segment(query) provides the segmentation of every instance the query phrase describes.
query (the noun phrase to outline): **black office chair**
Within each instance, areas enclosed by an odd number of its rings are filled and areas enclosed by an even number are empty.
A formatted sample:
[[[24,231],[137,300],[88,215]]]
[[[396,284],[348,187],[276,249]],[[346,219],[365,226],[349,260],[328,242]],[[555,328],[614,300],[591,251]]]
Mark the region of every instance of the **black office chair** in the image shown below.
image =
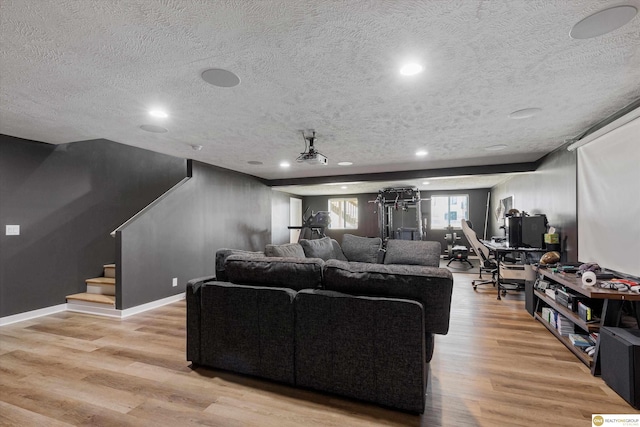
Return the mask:
[[[471,227],[471,222],[462,218],[461,223],[463,232],[469,243],[480,258],[479,279],[472,281],[473,290],[476,290],[478,285],[490,284],[496,287],[496,275],[498,271],[498,266],[496,260],[490,257],[490,250],[479,241],[475,232]],[[491,274],[491,279],[483,279],[482,274],[484,272]]]

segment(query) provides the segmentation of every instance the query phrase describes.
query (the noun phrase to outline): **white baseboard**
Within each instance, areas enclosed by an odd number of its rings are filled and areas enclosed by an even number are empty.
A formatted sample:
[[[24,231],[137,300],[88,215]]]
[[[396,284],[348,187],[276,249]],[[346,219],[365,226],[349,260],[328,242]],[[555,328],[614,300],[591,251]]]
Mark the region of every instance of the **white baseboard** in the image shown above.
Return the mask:
[[[182,293],[144,304],[127,309],[121,311],[121,317],[124,318],[146,311],[166,305],[185,299],[185,294],[183,291]]]
[[[67,310],[67,304],[61,304],[59,305],[53,306],[35,310],[17,314],[13,315],[7,316],[0,318],[0,326],[3,326],[32,319],[65,311]]]
[[[0,318],[0,326],[3,326],[52,314],[65,311],[69,311],[117,318],[124,318],[150,310],[182,300],[186,297],[183,291],[182,293],[123,310],[119,310],[112,308],[106,308],[98,306],[92,306],[81,304],[68,303],[17,314]]]

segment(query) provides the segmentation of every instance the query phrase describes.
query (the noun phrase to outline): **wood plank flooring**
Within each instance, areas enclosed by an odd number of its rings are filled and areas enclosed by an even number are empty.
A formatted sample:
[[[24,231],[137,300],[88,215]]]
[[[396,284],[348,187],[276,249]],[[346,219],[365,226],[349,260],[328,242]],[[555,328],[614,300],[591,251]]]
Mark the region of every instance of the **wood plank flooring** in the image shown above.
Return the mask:
[[[0,426],[67,426],[71,425],[136,426],[179,426],[194,425],[227,426],[528,426],[534,425],[591,426],[591,413],[638,413],[585,366],[524,310],[523,294],[512,292],[498,302],[493,287],[473,291],[470,282],[475,275],[455,274],[451,329],[447,336],[437,336],[425,414],[417,416],[316,392],[298,389],[271,382],[203,368],[191,370],[185,358],[185,301],[179,302],[122,320],[65,312],[6,326],[0,328]]]

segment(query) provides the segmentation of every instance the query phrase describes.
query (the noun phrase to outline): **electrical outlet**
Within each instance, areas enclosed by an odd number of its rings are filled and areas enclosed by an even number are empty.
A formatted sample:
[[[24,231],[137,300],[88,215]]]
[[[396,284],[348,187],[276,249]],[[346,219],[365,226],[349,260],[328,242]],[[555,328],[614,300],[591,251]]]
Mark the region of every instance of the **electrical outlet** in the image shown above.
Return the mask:
[[[178,285],[178,280],[177,278],[173,278],[172,281],[172,285],[173,287],[177,287]]]
[[[7,236],[12,235],[20,235],[20,225],[6,225],[6,233],[5,233]]]

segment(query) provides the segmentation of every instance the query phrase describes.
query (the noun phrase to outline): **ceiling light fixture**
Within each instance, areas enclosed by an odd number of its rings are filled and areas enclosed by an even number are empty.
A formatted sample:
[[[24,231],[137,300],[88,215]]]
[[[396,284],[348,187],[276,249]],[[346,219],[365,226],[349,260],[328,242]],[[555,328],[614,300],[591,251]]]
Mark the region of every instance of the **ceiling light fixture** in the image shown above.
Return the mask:
[[[424,185],[428,185],[431,183],[429,181],[425,181],[421,183]]]
[[[574,39],[586,39],[596,37],[613,31],[623,26],[633,19],[637,13],[637,8],[631,5],[621,5],[605,9],[597,12],[583,19],[573,26],[570,32],[570,37]]]
[[[285,161],[284,161],[280,163],[280,167],[282,168],[286,168],[290,167],[290,163]]]
[[[191,147],[194,151],[198,151],[202,150],[203,146],[201,145],[196,144],[192,144]]]
[[[416,151],[415,155],[419,157],[423,157],[427,155],[428,153],[428,151],[424,150],[419,150],[417,151]]]
[[[423,71],[423,67],[419,64],[415,63],[411,63],[404,65],[400,70],[400,74],[404,75],[405,76],[410,76],[415,75]]]
[[[169,115],[165,112],[161,110],[151,110],[150,112],[149,110],[149,115],[153,117],[160,118],[167,118],[168,116]]]
[[[353,163],[348,161],[345,161],[337,163],[339,166],[349,166],[353,164]]]
[[[157,133],[165,133],[169,131],[165,128],[159,126],[151,125],[141,125],[139,128],[148,132]]]
[[[232,72],[222,69],[208,69],[201,74],[202,79],[206,82],[212,85],[219,87],[232,87],[237,86],[240,82],[240,78]]]
[[[341,189],[346,189],[349,187],[345,186],[341,186]]]
[[[532,117],[538,114],[541,110],[540,108],[525,108],[527,109],[523,109],[514,111],[508,115],[509,118],[514,119],[523,119]]]

